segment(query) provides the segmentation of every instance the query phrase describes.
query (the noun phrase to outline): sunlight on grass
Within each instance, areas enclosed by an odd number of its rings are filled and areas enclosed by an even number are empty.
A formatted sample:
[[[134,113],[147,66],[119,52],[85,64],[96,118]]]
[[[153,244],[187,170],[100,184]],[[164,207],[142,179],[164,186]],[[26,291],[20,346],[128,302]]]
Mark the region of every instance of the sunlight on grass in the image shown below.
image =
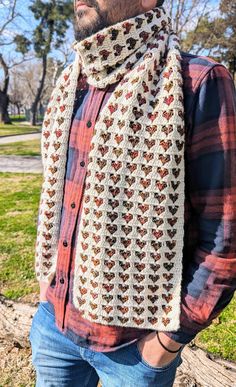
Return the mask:
[[[235,352],[236,344],[236,294],[230,303],[216,320],[212,324],[212,325],[198,335],[196,339],[196,344],[212,353],[216,354],[222,358],[228,359],[236,362],[236,350]]]
[[[0,124],[0,137],[3,136],[11,135],[16,134],[25,134],[40,131],[40,126],[33,126],[19,122],[16,121],[15,123],[14,120],[12,124]]]
[[[0,277],[1,293],[10,298],[15,299],[35,291],[38,287],[35,277],[34,270],[34,252],[39,198],[42,180],[41,175],[18,174],[16,175],[8,173],[0,173],[0,243],[1,247],[0,260]]]
[[[41,151],[40,144],[40,139],[36,140],[32,140],[28,141],[20,142],[5,144],[0,145],[0,155],[7,155],[28,156],[40,156]]]

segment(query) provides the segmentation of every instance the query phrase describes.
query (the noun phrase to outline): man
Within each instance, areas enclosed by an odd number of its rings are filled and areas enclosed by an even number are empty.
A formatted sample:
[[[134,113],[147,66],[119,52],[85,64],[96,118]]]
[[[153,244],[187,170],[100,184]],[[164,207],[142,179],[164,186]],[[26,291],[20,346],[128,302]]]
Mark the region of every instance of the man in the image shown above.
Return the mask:
[[[35,267],[40,286],[40,304],[32,323],[30,335],[33,362],[37,372],[37,386],[96,386],[100,378],[103,386],[172,386],[183,348],[223,310],[233,296],[236,258],[235,247],[236,204],[235,199],[235,120],[236,112],[235,91],[232,79],[225,67],[208,58],[195,56],[181,52],[166,11],[154,0],[87,0],[75,2],[75,62],[63,72],[52,95],[45,117],[42,136],[42,150],[44,178],[40,203]]]

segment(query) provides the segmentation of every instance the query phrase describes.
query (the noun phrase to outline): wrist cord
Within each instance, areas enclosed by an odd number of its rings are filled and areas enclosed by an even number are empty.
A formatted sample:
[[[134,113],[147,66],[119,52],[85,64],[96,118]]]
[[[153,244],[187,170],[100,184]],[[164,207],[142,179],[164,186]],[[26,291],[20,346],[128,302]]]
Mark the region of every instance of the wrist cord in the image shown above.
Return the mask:
[[[166,347],[161,341],[157,330],[156,333],[156,334],[159,342],[163,348],[167,351],[171,353],[175,353],[180,352],[178,351],[182,348],[182,344],[178,350],[171,350]]]

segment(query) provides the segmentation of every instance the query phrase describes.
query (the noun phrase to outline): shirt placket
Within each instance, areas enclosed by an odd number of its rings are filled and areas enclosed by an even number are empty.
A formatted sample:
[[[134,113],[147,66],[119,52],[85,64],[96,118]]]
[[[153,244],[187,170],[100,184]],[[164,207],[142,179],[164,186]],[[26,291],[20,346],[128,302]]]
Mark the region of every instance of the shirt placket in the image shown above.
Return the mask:
[[[83,110],[81,121],[79,125],[84,134],[83,138],[84,142],[78,145],[79,151],[79,156],[77,161],[76,171],[71,188],[66,194],[66,202],[71,204],[66,207],[65,219],[70,219],[69,224],[65,221],[65,223],[60,238],[58,247],[60,254],[58,257],[58,270],[57,274],[58,278],[57,283],[58,300],[57,305],[58,310],[56,314],[57,318],[57,323],[60,329],[63,330],[65,321],[65,314],[69,282],[69,278],[73,248],[73,244],[72,241],[77,219],[78,218],[83,198],[84,186],[87,171],[88,155],[92,137],[97,117],[101,108],[102,103],[105,94],[105,90],[98,90],[94,87],[90,87],[90,95]],[[80,178],[80,184],[75,184]]]

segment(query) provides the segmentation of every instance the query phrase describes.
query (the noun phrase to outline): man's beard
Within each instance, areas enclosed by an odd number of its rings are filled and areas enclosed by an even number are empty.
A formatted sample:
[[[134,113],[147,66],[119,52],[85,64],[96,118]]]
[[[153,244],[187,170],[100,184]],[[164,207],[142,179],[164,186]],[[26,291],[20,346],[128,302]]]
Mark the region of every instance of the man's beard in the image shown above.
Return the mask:
[[[87,0],[85,4],[91,7],[92,7],[96,10],[97,16],[96,20],[93,21],[84,26],[79,27],[77,18],[83,17],[85,15],[86,11],[81,10],[76,13],[77,19],[76,17],[74,21],[74,32],[75,38],[77,41],[81,41],[85,39],[99,31],[109,26],[110,24],[108,19],[107,12],[102,12],[100,9],[98,4],[96,0]]]

